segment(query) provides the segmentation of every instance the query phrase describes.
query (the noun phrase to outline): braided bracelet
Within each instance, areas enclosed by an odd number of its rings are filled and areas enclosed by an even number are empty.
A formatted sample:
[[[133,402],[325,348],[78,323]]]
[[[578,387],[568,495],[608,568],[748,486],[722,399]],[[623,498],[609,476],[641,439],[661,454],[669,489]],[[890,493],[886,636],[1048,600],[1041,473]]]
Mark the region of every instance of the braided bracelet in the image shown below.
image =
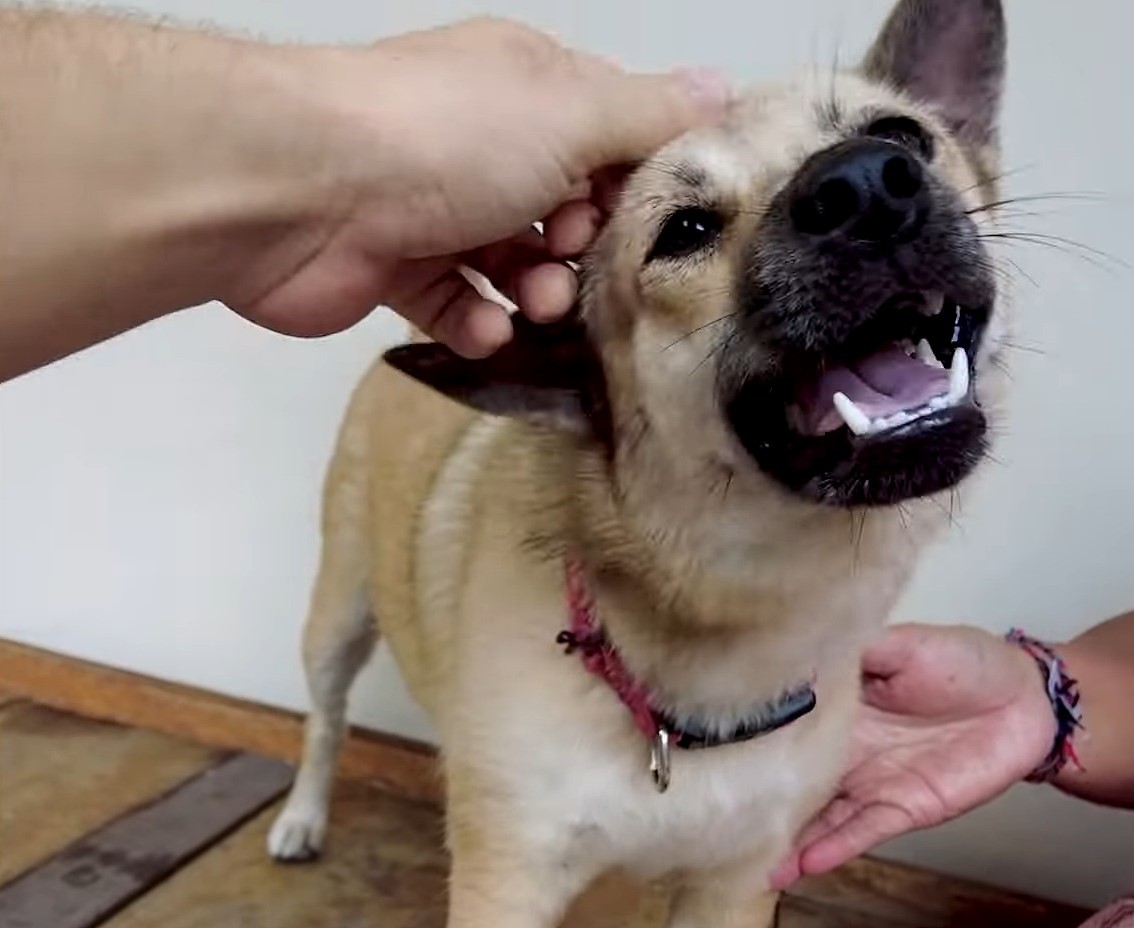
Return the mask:
[[[1073,741],[1076,731],[1084,729],[1077,681],[1070,677],[1065,663],[1051,647],[1014,628],[1006,635],[1006,640],[1022,649],[1034,659],[1041,673],[1057,726],[1052,748],[1046,759],[1026,778],[1028,782],[1037,783],[1051,782],[1070,762],[1079,772],[1084,770],[1076,752]]]

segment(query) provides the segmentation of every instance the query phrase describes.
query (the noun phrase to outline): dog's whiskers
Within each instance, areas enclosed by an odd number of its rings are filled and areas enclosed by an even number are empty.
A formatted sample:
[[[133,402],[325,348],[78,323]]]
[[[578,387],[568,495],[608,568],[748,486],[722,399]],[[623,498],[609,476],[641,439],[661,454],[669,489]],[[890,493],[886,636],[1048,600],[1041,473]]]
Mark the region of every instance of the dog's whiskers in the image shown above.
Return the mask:
[[[1035,165],[1027,165],[997,173],[986,178],[982,178],[968,187],[963,188],[958,191],[961,194],[965,194],[982,187],[998,184],[1010,178],[1034,169]]]
[[[1077,241],[1065,237],[1043,233],[1012,230],[1000,230],[979,232],[979,239],[988,242],[1001,242],[1009,244],[1028,244],[1053,250],[1085,262],[1101,270],[1112,271],[1117,267],[1130,268],[1128,262],[1114,255]]]
[[[992,355],[988,361],[1010,381],[1015,381],[1014,373],[1004,358],[999,353]]]
[[[896,512],[904,533],[911,542],[911,544],[913,540],[909,520],[909,514],[906,506],[902,503],[896,504]]]
[[[986,203],[965,211],[970,216],[999,210],[1004,207],[1030,203],[1051,202],[1104,202],[1105,198],[1100,195],[1085,193],[1063,192],[1056,192],[1047,194],[1027,195],[1003,198]]]
[[[963,528],[954,516],[952,504],[947,508],[942,501],[934,497],[929,497],[930,503],[936,507],[948,520],[951,529],[959,529],[963,531]]]
[[[729,320],[736,316],[736,312],[731,312],[697,327],[686,333],[679,338],[662,349],[662,353],[668,351],[685,341],[702,332]]]
[[[728,336],[720,340],[690,372],[688,376],[692,377],[705,365],[731,345],[737,336],[737,331],[733,330]]]
[[[1000,343],[1003,347],[1012,350],[1038,355],[1046,355],[1047,353],[1043,348],[1025,343],[1018,342],[1009,337],[1001,339]]]

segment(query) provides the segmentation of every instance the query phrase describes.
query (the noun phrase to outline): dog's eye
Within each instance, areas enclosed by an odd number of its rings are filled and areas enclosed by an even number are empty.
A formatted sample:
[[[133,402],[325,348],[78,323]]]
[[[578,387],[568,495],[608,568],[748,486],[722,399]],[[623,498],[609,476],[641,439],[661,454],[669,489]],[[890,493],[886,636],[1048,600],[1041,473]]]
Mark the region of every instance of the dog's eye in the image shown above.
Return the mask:
[[[723,228],[723,219],[719,214],[700,208],[686,208],[677,211],[667,219],[656,240],[647,260],[680,258],[688,256],[709,246],[718,238]]]
[[[879,119],[866,128],[865,134],[871,137],[887,140],[903,146],[920,155],[927,161],[931,161],[935,153],[934,139],[927,129],[912,117],[892,116]]]

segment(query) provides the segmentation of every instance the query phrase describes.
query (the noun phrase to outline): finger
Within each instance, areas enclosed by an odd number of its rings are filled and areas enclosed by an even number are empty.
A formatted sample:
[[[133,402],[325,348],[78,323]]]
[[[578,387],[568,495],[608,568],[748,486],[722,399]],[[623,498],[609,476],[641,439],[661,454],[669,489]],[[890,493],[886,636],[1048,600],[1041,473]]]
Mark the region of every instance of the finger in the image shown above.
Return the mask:
[[[913,830],[914,822],[906,811],[896,806],[878,803],[865,807],[833,831],[803,849],[800,858],[800,866],[803,874],[816,875],[831,871],[888,840]]]
[[[511,339],[512,325],[507,312],[502,306],[485,298],[458,272],[454,270],[442,275],[407,303],[393,308],[421,328],[432,338],[446,345],[458,354],[471,359],[487,357]]]
[[[566,259],[579,256],[588,249],[595,239],[601,226],[603,217],[602,213],[596,205],[583,199],[564,203],[544,221],[544,235],[548,250],[554,257]]]
[[[787,889],[799,880],[803,875],[798,854],[794,852],[783,861],[773,872],[770,878],[770,889],[774,892],[781,892]]]
[[[524,315],[536,322],[554,321],[567,313],[573,307],[578,291],[578,283],[576,273],[564,264],[549,260],[549,249],[545,239],[532,230],[515,238],[480,249],[466,257],[466,264],[485,276],[499,293],[514,303]]]
[[[824,809],[807,824],[795,842],[799,848],[805,849],[817,843],[842,827],[861,811],[861,805],[842,795],[832,799]]]
[[[800,879],[804,874],[802,867],[802,852],[824,839],[841,827],[859,811],[859,805],[844,796],[840,795],[831,800],[829,804],[806,825],[796,839],[791,853],[782,861],[771,877],[771,888],[775,891],[781,891]]]
[[[578,279],[574,270],[562,264],[545,263],[520,272],[515,279],[515,301],[521,312],[534,322],[550,322],[560,318],[569,312],[574,305],[578,294]]]
[[[706,70],[689,70],[666,75],[625,75],[605,66],[592,71],[591,91],[585,98],[586,109],[579,113],[584,123],[575,154],[584,176],[605,165],[637,162],[647,157],[677,136],[697,126],[719,120],[725,112],[732,93],[722,75]]]
[[[510,300],[514,300],[514,279],[519,272],[549,261],[551,257],[545,237],[533,227],[515,236],[477,249],[462,256],[462,263],[486,277],[499,292]]]

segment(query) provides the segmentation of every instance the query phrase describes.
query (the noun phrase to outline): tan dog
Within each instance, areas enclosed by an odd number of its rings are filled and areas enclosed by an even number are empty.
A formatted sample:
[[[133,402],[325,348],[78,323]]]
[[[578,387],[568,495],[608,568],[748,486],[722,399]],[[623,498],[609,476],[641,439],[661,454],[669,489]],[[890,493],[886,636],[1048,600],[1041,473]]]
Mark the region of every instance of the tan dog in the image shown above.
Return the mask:
[[[579,316],[547,329],[518,322],[516,340],[488,361],[465,362],[432,343],[396,348],[366,376],[350,405],[326,485],[323,556],[306,632],[305,657],[313,702],[302,769],[269,841],[278,859],[308,858],[320,848],[347,690],[382,628],[414,695],[433,716],[443,744],[453,869],[449,925],[473,928],[551,928],[590,881],[614,867],[672,879],[674,927],[765,926],[774,916],[767,878],[798,830],[834,790],[856,701],[859,655],[901,592],[926,542],[948,519],[941,501],[982,459],[1006,319],[980,229],[995,211],[997,114],[1006,48],[999,0],[902,0],[860,71],[747,94],[725,125],[683,137],[636,171],[589,261]]]

